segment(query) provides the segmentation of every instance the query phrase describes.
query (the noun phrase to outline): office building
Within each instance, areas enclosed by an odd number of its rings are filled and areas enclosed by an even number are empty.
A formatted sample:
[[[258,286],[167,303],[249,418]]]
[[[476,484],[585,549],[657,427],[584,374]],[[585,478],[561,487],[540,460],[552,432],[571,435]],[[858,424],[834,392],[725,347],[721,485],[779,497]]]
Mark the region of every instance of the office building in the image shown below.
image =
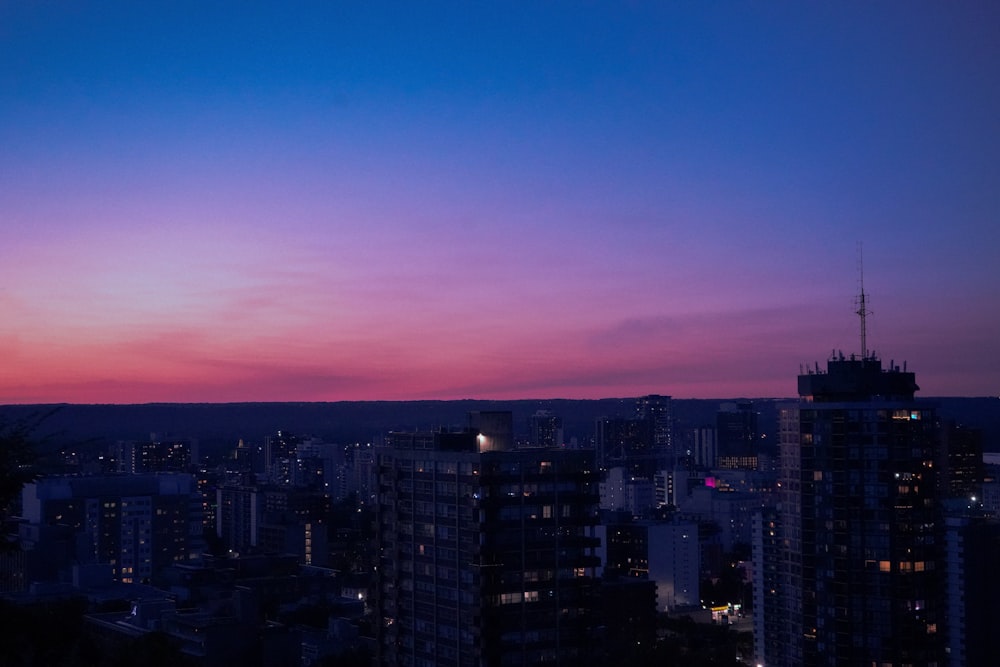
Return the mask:
[[[592,452],[542,449],[503,449],[505,428],[496,414],[484,422],[478,414],[472,423],[490,426],[490,434],[474,428],[459,432],[393,433],[377,452],[379,478],[377,596],[378,664],[421,667],[463,665],[587,664],[592,655],[596,617],[597,476]]]

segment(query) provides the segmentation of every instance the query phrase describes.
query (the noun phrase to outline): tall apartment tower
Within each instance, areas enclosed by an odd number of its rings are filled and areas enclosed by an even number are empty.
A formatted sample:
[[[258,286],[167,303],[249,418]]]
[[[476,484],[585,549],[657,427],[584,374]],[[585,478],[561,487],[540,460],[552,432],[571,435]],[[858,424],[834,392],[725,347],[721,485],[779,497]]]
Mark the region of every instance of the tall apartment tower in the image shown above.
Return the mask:
[[[891,364],[886,369],[874,354],[858,358],[835,354],[823,372],[818,368],[798,376],[799,402],[780,409],[781,497],[778,511],[757,524],[764,534],[754,541],[760,553],[771,554],[773,567],[758,569],[756,598],[763,603],[763,616],[757,625],[757,661],[768,666],[945,665],[942,589],[943,573],[940,514],[936,495],[935,450],[938,439],[934,409],[914,399],[915,375]]]
[[[936,464],[938,471],[938,485],[940,496],[945,499],[961,499],[969,502],[974,506],[982,499],[984,475],[982,432],[977,429],[966,428],[951,420],[946,420],[941,423],[941,443]]]
[[[597,418],[595,425],[595,439],[598,463],[602,468],[621,467],[627,468],[630,475],[651,480],[660,469],[672,469],[676,460],[673,444],[673,426],[671,396],[647,395],[636,399],[635,414],[631,419],[619,416]]]
[[[718,463],[720,467],[736,469],[758,469],[757,449],[759,434],[756,411],[751,401],[721,403],[716,415],[716,433],[718,448]]]
[[[529,429],[530,435],[529,440],[531,447],[557,447],[563,445],[563,425],[562,418],[547,410],[539,410],[529,417]]]
[[[969,667],[996,663],[996,628],[991,611],[1000,597],[1000,572],[997,567],[1000,550],[1000,521],[970,507],[966,513],[946,517],[945,548],[946,556],[945,573],[941,576],[947,581],[946,596],[948,663],[950,667]]]
[[[377,663],[419,667],[473,665],[586,664],[592,660],[597,589],[597,474],[591,450],[495,449],[500,440],[471,428],[461,432],[393,433],[376,453],[379,473],[377,599]]]
[[[649,435],[653,449],[662,455],[673,456],[673,418],[671,398],[670,396],[652,394],[640,397],[636,401],[636,417],[649,423]]]

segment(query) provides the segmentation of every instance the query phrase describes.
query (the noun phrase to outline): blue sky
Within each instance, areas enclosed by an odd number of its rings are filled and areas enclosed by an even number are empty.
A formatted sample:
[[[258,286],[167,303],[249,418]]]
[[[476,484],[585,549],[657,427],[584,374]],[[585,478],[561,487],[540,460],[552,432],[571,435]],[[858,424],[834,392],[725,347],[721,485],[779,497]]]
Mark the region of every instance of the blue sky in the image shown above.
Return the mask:
[[[0,401],[290,400],[625,396],[653,392],[696,397],[792,395],[799,364],[857,348],[858,243],[864,244],[866,290],[871,294],[870,345],[886,359],[908,359],[927,395],[995,394],[1000,373],[997,248],[1000,244],[1000,11],[994,3],[364,3],[239,3],[5,3],[0,13],[0,195],[7,223],[0,228],[0,340],[10,361],[0,373]]]

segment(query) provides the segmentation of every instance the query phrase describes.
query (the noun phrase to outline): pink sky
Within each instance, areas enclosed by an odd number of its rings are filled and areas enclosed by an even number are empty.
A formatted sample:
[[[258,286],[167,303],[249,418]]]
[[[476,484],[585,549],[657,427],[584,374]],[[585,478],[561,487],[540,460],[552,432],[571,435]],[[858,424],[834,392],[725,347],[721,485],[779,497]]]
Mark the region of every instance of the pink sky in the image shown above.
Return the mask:
[[[8,64],[0,80],[0,403],[116,403],[488,398],[592,398],[662,393],[684,398],[794,395],[800,364],[823,361],[834,348],[858,352],[858,250],[863,240],[871,347],[886,360],[909,361],[925,396],[1000,394],[1000,224],[999,47],[981,24],[989,5],[921,13],[907,7],[797,9],[779,15],[742,6],[727,17],[691,8],[633,7],[627,11],[534,9],[524,18],[488,8],[386,19],[377,13],[289,13],[188,15],[169,9],[152,18],[123,3],[101,15],[25,5],[0,9],[0,60]],[[890,22],[894,32],[869,29]]]

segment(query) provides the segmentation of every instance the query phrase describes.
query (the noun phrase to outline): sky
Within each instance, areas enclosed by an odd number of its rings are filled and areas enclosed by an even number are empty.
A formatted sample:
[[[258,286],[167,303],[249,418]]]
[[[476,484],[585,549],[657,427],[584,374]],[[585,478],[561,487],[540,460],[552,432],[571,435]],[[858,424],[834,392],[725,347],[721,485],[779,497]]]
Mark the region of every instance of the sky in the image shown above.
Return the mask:
[[[0,403],[105,403],[630,397],[654,392],[686,398],[793,397],[802,365],[861,351],[857,298],[863,273],[869,350],[916,373],[922,396],[1000,395],[1000,7],[997,2],[383,2],[212,3],[172,2],[0,2]]]

